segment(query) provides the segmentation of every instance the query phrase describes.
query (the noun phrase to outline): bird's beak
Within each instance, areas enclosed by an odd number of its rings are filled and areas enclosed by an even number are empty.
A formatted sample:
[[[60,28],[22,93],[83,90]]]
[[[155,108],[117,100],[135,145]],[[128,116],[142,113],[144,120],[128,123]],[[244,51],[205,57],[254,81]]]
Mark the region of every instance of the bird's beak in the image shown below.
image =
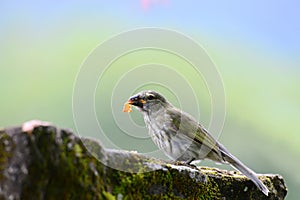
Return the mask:
[[[127,102],[128,104],[142,108],[143,106],[146,102],[146,101],[138,96],[134,96],[130,98]]]
[[[140,108],[144,108],[143,107],[146,102],[146,101],[142,99],[138,96],[133,96],[135,97],[131,97],[124,105],[123,112],[132,112],[131,105],[136,106]]]
[[[133,105],[134,101],[130,99],[127,101],[128,104]]]

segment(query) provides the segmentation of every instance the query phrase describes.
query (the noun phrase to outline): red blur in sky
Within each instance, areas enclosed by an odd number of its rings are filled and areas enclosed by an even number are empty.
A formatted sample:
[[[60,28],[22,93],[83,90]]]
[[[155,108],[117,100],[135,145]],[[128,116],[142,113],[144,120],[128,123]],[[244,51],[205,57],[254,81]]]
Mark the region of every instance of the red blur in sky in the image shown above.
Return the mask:
[[[161,6],[159,5],[165,5],[169,4],[169,0],[141,0],[141,6],[144,11],[146,11],[148,10],[152,7],[157,5]]]

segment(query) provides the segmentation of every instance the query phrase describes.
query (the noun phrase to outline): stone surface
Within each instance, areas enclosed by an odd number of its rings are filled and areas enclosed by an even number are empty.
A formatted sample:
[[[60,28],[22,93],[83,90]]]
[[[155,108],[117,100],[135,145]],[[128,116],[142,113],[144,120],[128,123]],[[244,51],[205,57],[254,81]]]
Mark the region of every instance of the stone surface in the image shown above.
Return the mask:
[[[34,121],[34,123],[26,123],[26,126],[9,128],[0,131],[0,199],[119,199],[284,199],[287,193],[283,178],[279,175],[261,175],[261,180],[271,189],[268,197],[261,193],[251,181],[237,172],[221,170],[215,168],[186,166],[181,163],[169,163],[153,158],[149,158],[135,152],[121,151],[104,149],[99,142],[90,138],[79,138],[70,131],[58,128],[42,122]]]

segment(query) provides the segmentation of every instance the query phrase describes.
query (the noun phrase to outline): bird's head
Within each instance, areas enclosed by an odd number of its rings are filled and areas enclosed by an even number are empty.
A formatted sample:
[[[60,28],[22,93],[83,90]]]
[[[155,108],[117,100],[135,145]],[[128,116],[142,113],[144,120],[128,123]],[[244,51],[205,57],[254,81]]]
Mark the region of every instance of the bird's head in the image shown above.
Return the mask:
[[[160,94],[154,91],[149,91],[143,91],[136,94],[129,98],[129,99],[127,103],[136,107],[141,111],[144,112],[154,112],[164,107],[168,104],[165,98]]]

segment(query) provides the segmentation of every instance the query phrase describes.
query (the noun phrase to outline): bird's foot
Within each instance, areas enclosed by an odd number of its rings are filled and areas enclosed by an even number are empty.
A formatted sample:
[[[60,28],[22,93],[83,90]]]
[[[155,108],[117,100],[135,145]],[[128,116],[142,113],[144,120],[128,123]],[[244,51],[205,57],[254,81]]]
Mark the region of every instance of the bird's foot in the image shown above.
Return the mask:
[[[193,158],[191,159],[190,159],[186,161],[175,161],[175,164],[180,165],[182,165],[193,168],[197,168],[197,166],[192,164],[191,163],[196,159]]]
[[[191,161],[192,163],[195,159],[196,158],[192,158],[184,162],[186,165],[191,165]]]

